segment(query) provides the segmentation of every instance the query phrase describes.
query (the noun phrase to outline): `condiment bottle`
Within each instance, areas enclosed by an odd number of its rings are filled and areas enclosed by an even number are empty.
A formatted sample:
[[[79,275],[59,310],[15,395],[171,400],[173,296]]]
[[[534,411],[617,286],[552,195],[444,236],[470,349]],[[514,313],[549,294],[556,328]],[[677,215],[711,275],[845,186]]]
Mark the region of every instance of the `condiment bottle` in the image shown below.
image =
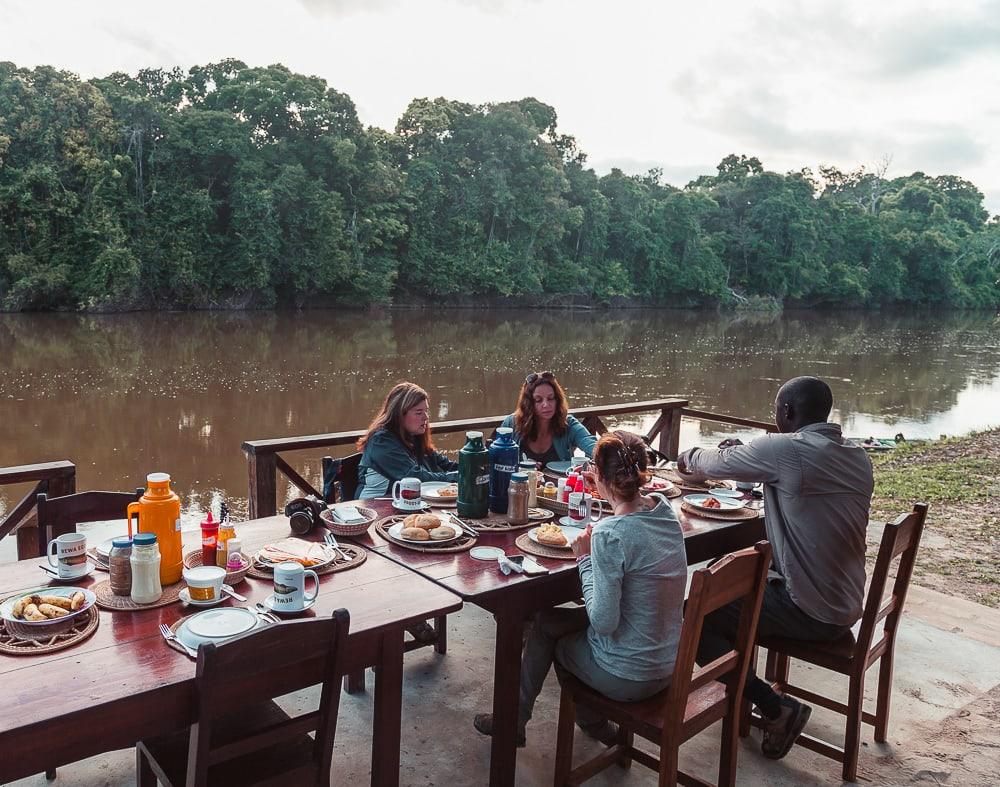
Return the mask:
[[[500,427],[496,429],[497,439],[493,441],[488,451],[490,464],[489,499],[489,509],[497,513],[505,514],[507,510],[507,491],[511,475],[516,472],[520,454],[517,444],[512,440],[513,429],[509,427]]]
[[[459,452],[457,512],[460,517],[480,519],[487,516],[489,509],[489,454],[483,444],[483,433],[479,431],[468,431],[466,434],[467,442]]]
[[[507,511],[507,519],[510,524],[515,525],[527,524],[529,520],[528,512],[529,488],[528,475],[518,472],[511,475],[507,493],[508,506]]]
[[[547,481],[542,489],[542,495],[546,498],[555,500],[557,493],[556,486],[552,481]]]
[[[225,568],[228,561],[228,553],[227,542],[236,535],[234,526],[229,521],[220,523],[218,532],[215,556],[215,565]]]
[[[133,543],[130,559],[131,577],[132,581],[130,595],[133,602],[137,604],[148,604],[156,601],[162,596],[162,588],[160,577],[161,557],[157,541],[157,536],[153,533],[141,533],[136,534],[132,539]]]
[[[227,560],[226,567],[227,571],[237,571],[243,568],[241,540],[234,536],[229,539],[226,543],[227,551]]]
[[[528,507],[535,507],[537,504],[537,490],[538,474],[537,467],[534,461],[527,460],[519,462],[519,472],[527,475],[529,497]]]
[[[212,511],[209,509],[204,520],[200,524],[202,535],[202,565],[207,566],[215,565],[216,560],[216,552],[219,528],[219,522],[213,519]]]
[[[563,478],[559,478],[557,484],[555,497],[558,502],[567,502],[567,479]]]
[[[183,568],[183,556],[179,497],[170,488],[170,475],[166,473],[152,473],[147,476],[147,489],[138,501],[127,506],[128,529],[129,535],[133,535],[132,520],[134,516],[138,516],[138,533],[155,533],[161,557],[160,572],[160,585],[170,585],[180,581]]]
[[[125,537],[113,538],[109,559],[110,584],[113,594],[121,596],[129,596],[131,592],[132,578],[130,559],[132,548],[132,539]]]

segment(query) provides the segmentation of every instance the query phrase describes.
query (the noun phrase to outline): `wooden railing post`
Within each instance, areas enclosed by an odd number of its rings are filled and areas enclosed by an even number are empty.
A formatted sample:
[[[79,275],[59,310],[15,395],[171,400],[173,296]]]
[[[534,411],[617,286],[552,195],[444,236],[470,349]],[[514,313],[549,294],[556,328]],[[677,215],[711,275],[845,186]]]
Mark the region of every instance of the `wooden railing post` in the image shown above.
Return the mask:
[[[664,408],[658,420],[662,421],[662,426],[659,432],[658,451],[672,460],[676,460],[679,453],[680,430],[681,420],[681,408]]]
[[[254,519],[273,516],[277,513],[276,492],[276,481],[277,457],[275,453],[268,452],[259,454],[251,449],[247,454],[247,461],[249,488],[249,518]]]

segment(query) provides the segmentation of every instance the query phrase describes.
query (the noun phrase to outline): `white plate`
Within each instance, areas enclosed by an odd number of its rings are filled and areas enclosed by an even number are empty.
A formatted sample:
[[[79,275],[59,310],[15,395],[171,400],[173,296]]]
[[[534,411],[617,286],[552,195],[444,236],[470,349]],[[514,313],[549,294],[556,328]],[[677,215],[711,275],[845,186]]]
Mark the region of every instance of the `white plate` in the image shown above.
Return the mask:
[[[64,621],[68,618],[76,616],[90,608],[97,601],[94,593],[86,588],[76,587],[56,587],[46,586],[15,593],[0,605],[0,618],[15,622],[20,625],[39,627],[43,627],[52,623]],[[41,595],[49,595],[71,597],[77,592],[82,592],[85,597],[84,605],[80,609],[68,612],[65,616],[44,621],[29,621],[14,617],[12,611],[14,603],[24,596],[36,594]]]
[[[327,545],[322,545],[324,553],[328,556],[326,559],[316,564],[306,567],[311,570],[315,570],[326,567],[336,559],[336,554]],[[259,551],[253,555],[253,562],[257,564],[271,569],[278,564],[268,560],[259,558]],[[290,561],[281,561],[285,563]]]
[[[224,607],[217,610],[208,610],[193,615],[187,619],[176,630],[176,635],[181,642],[196,651],[202,643],[212,642],[219,644],[227,638],[203,638],[190,631],[188,627],[191,620],[201,615],[214,614],[229,612],[242,612],[253,616],[255,620],[254,625],[250,630],[268,625],[268,622],[246,609],[238,607]]]
[[[226,600],[227,596],[221,592],[217,599],[205,601],[203,600],[196,600],[191,598],[189,588],[185,587],[179,593],[179,598],[183,603],[198,607],[211,607],[219,604]]]
[[[113,545],[113,541],[118,538],[129,538],[128,534],[126,533],[106,539],[95,547],[95,551],[103,558],[108,559]]]
[[[419,505],[414,507],[407,507],[405,508],[397,505],[395,501],[392,502],[392,507],[396,512],[405,514],[416,513],[430,512],[431,508],[429,504],[421,499],[418,501]]]
[[[742,499],[743,493],[735,489],[723,488],[714,488],[710,494],[715,497],[735,499]]]
[[[505,554],[504,550],[498,547],[486,546],[472,547],[469,553],[471,557],[478,560],[491,561]]]
[[[683,500],[696,508],[706,511],[733,511],[738,510],[744,507],[743,501],[724,497],[717,497],[711,494],[690,494],[683,497]],[[719,503],[719,507],[709,507],[704,504],[710,499],[714,500]]]
[[[555,548],[569,548],[576,539],[584,532],[584,528],[579,527],[575,525],[564,525],[560,524],[562,531],[567,540],[567,547],[558,547],[554,545],[539,542],[537,536],[538,528],[534,528],[528,532],[530,540],[543,546],[552,546]]]
[[[439,490],[450,487],[457,488],[457,482],[423,482],[421,485],[421,497],[438,502],[453,502],[457,501],[457,496],[452,496],[444,497],[439,494]]]
[[[389,535],[396,539],[409,543],[424,545],[448,544],[460,538],[464,534],[459,525],[453,522],[450,517],[444,514],[434,513],[433,515],[437,517],[441,525],[447,526],[451,528],[455,531],[455,535],[451,539],[435,540],[426,540],[426,541],[410,539],[402,536],[401,532],[404,528],[404,523],[399,522],[391,526],[388,531]]]
[[[276,607],[274,603],[274,595],[272,594],[264,599],[263,603],[266,608],[277,614],[287,614],[291,615],[298,614],[307,610],[315,604],[316,599],[306,599],[301,610],[290,610],[284,607]]]
[[[258,616],[244,608],[236,606],[210,610],[193,615],[186,620],[182,628],[186,629],[189,634],[200,642],[217,641],[231,638],[255,628],[259,620]]]

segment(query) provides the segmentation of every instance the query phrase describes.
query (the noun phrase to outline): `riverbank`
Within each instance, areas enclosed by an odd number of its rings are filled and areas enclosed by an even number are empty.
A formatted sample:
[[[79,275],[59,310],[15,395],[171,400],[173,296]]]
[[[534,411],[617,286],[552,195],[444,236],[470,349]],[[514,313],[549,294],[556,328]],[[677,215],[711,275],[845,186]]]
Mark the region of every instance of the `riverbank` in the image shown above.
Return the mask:
[[[1000,497],[1000,427],[963,436],[916,445],[905,445],[873,458],[875,469],[875,493],[872,504],[872,522],[890,521],[917,501],[927,502],[930,506],[913,579],[915,584],[992,607],[1000,607],[1000,510],[995,503]],[[881,528],[869,532],[869,556],[873,561]]]

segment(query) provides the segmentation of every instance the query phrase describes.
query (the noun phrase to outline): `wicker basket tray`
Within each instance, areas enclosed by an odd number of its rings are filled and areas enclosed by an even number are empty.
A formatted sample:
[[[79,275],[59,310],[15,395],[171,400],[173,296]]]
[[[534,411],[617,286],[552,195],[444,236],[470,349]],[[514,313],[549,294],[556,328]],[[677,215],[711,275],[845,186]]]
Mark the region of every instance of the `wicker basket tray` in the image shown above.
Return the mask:
[[[331,509],[326,509],[322,511],[321,518],[328,529],[336,535],[345,537],[360,536],[367,532],[368,528],[379,518],[378,512],[372,508],[361,506],[355,506],[365,517],[363,522],[351,524],[346,524],[338,522],[334,519]]]
[[[246,577],[247,573],[250,568],[251,564],[247,556],[242,556],[243,568],[235,571],[227,571],[224,583],[231,586],[243,581]],[[188,568],[194,568],[204,565],[201,549],[188,552],[184,555],[183,562],[184,566]]]

